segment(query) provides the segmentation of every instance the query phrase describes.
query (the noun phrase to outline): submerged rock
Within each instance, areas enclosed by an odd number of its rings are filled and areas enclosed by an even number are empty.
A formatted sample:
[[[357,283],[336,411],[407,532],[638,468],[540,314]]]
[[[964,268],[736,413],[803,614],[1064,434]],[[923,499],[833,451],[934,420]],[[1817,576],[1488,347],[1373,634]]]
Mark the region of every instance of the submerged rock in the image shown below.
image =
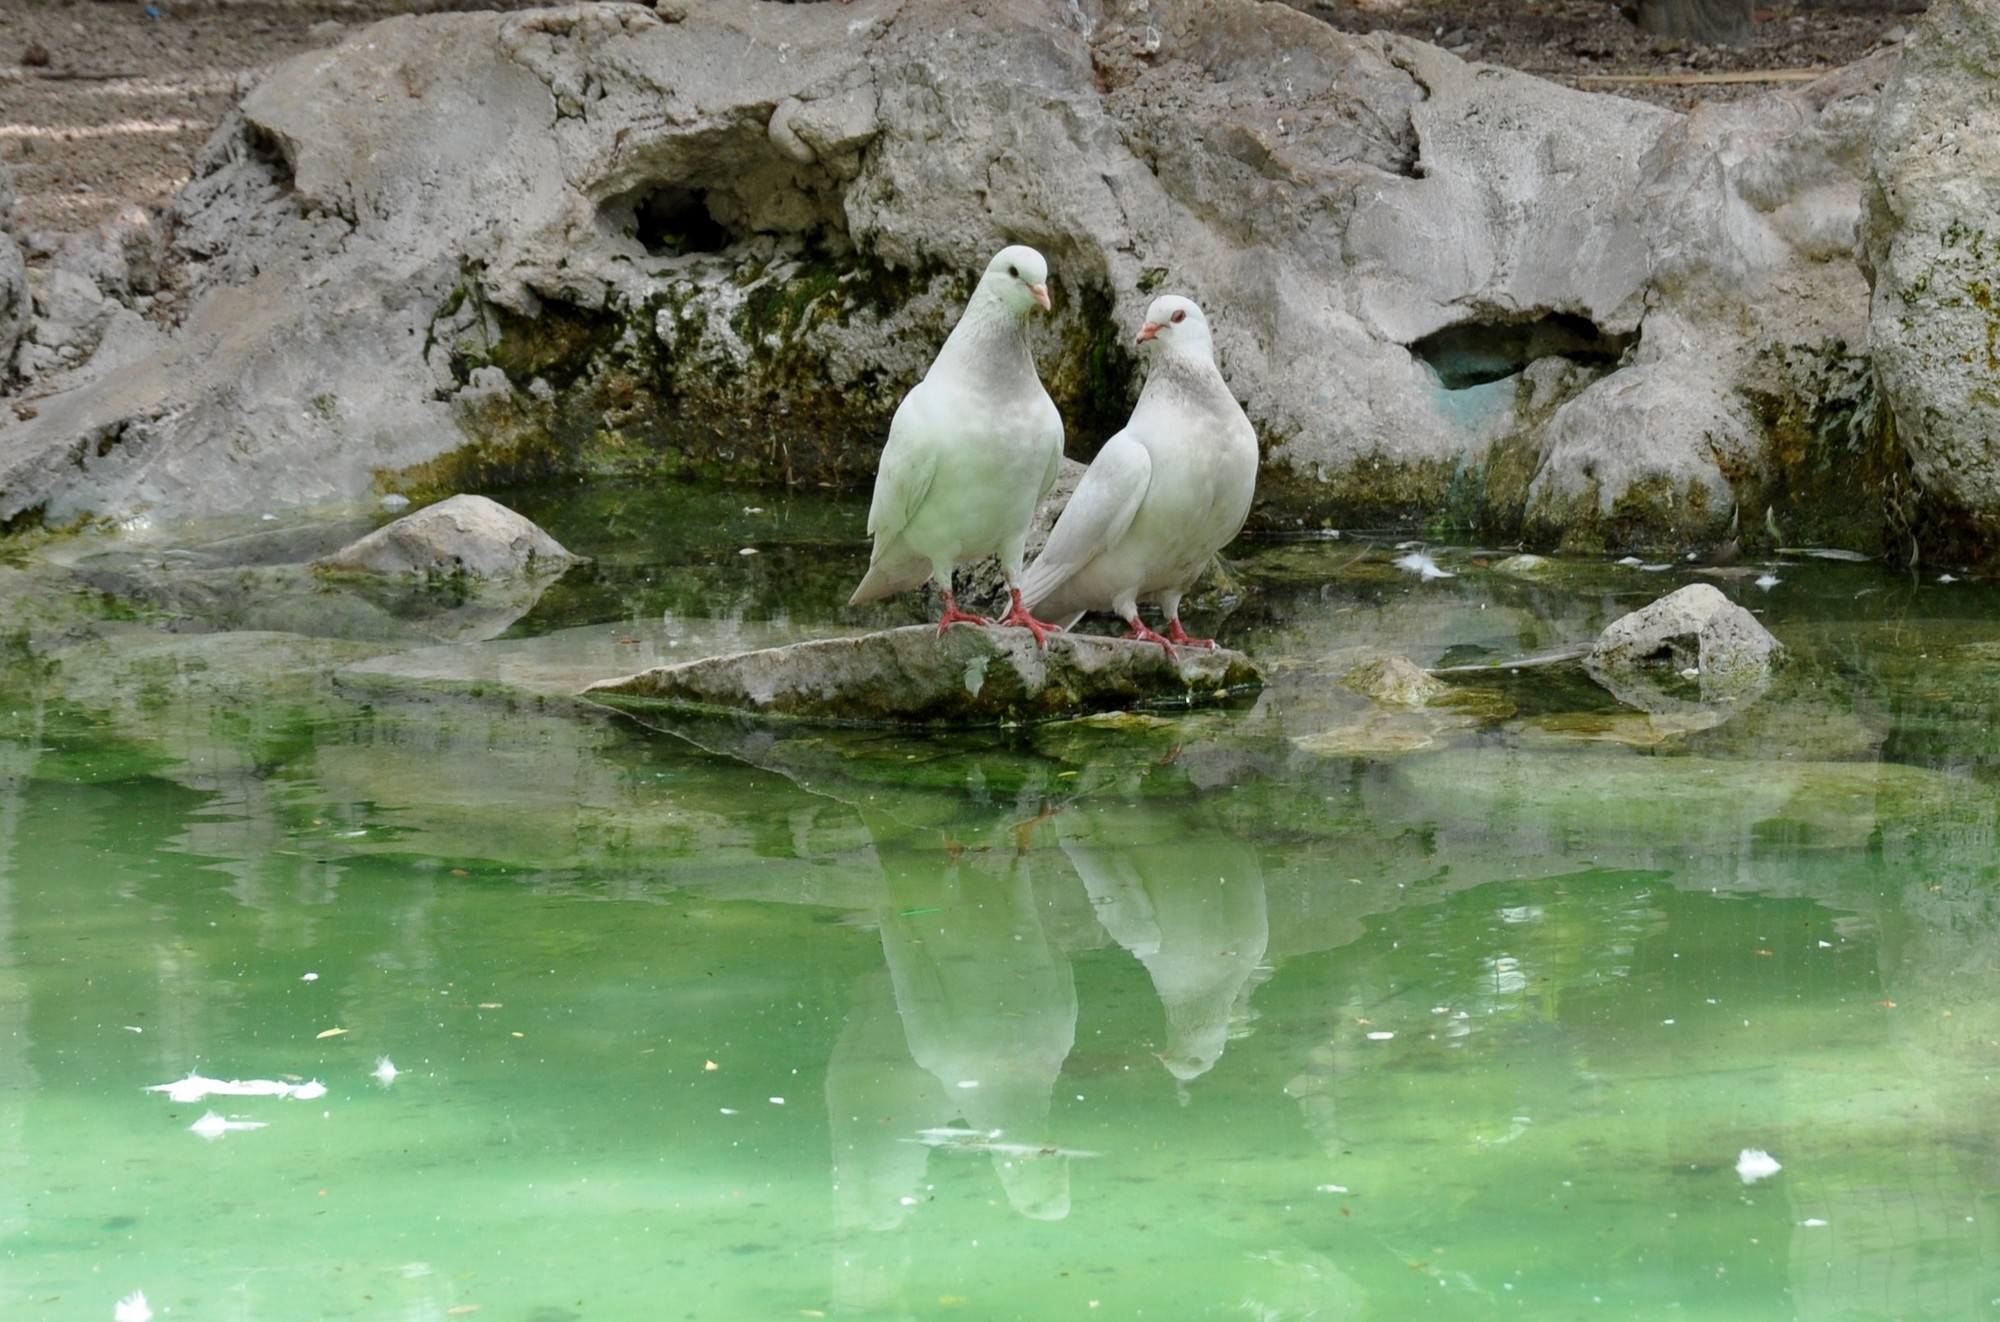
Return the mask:
[[[515,579],[553,577],[581,560],[530,520],[486,497],[461,493],[371,532],[342,549],[312,562],[317,571],[335,574],[361,574],[453,580]]]
[[[1060,633],[1039,650],[1025,629],[956,627],[940,636],[933,625],[917,625],[849,638],[818,640],[657,668],[590,686],[584,695],[613,705],[662,703],[683,708],[734,710],[775,717],[898,725],[985,725],[1029,723],[1132,707],[1209,705],[1261,687],[1262,673],[1245,655],[1225,649],[1182,648],[1171,658],[1156,645],[1082,634]]]
[[[1453,691],[1447,683],[1436,679],[1414,662],[1402,656],[1388,656],[1363,664],[1341,678],[1341,684],[1380,703],[1397,706],[1418,707],[1425,706]]]
[[[1709,583],[1691,584],[1611,623],[1602,632],[1584,661],[1594,677],[1664,664],[1677,671],[1697,670],[1704,684],[1765,680],[1784,653],[1783,646],[1753,615]]]

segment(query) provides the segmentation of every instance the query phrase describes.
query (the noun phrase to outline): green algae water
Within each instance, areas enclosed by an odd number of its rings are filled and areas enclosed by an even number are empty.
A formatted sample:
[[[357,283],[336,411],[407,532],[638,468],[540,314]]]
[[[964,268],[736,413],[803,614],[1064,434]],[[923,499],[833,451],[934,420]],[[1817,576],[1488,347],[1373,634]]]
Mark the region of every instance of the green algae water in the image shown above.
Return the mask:
[[[593,561],[546,592],[494,642],[400,646],[292,629],[220,634],[153,617],[114,621],[72,648],[13,646],[0,682],[0,1317],[108,1319],[138,1291],[156,1319],[1481,1318],[1941,1319],[2000,1315],[2000,688],[2000,594],[1985,586],[1788,556],[1720,584],[1781,636],[1794,658],[1767,692],[1715,702],[1686,680],[1635,706],[1561,671],[1496,670],[1447,707],[1381,708],[1337,683],[1359,658],[1394,651],[1426,665],[1516,657],[1577,641],[1691,576],[1595,563],[1519,578],[1497,556],[1433,549],[1454,578],[1422,581],[1342,539],[1238,547],[1241,604],[1189,620],[1265,661],[1272,684],[1245,709],[932,736],[623,717],[566,700],[582,682],[705,651],[921,618],[916,600],[851,615],[838,607],[865,557],[858,505],[604,487],[523,507]],[[190,1076],[275,1089],[181,1100],[163,1087]]]

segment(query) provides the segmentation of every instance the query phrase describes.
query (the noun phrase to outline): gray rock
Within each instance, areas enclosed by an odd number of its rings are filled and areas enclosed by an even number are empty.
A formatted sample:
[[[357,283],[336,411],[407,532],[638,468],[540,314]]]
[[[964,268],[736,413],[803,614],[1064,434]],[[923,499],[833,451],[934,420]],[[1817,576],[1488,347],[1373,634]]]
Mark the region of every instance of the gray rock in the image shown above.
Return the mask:
[[[2000,529],[2000,394],[1993,386],[2000,369],[2000,298],[1996,298],[1995,271],[2000,268],[2000,9],[1981,0],[1938,0],[1918,23],[1884,92],[1874,136],[1867,204],[1866,256],[1874,278],[1869,327],[1876,374],[1919,482],[1956,500],[1989,533]]]
[[[142,207],[125,207],[115,218],[71,238],[56,255],[52,266],[89,278],[107,298],[118,299],[154,293],[160,288],[161,269],[167,254],[166,232],[159,219]]]
[[[543,578],[556,575],[581,560],[530,521],[484,496],[460,494],[401,518],[370,533],[342,549],[313,561],[314,571],[330,574],[366,574],[456,580]]]
[[[1558,409],[1543,432],[1547,456],[1528,488],[1525,528],[1532,540],[1601,549],[1608,544],[1589,535],[1648,486],[1674,493],[1666,508],[1651,514],[1673,545],[1703,540],[1726,524],[1734,496],[1722,463],[1730,459],[1737,471],[1756,468],[1759,446],[1756,429],[1740,399],[1711,386],[1728,368],[1704,356],[1707,351],[1690,347],[1681,354],[1655,358],[1599,379]],[[1675,319],[1663,313],[1652,325],[1665,334]]]
[[[117,308],[90,277],[68,269],[52,268],[39,280],[34,299],[36,318],[30,333],[34,342],[63,356],[66,360],[77,361],[96,349]]]
[[[1022,724],[1144,706],[1183,707],[1216,703],[1261,686],[1261,672],[1247,657],[1229,650],[1181,649],[1170,659],[1158,645],[1069,633],[1057,634],[1040,650],[1026,629],[955,627],[940,636],[935,626],[918,625],[848,638],[820,640],[663,667],[590,686],[585,696],[615,705],[661,703],[683,708],[736,710],[774,717],[913,726]]]
[[[1495,562],[1492,566],[1494,572],[1516,578],[1528,580],[1541,580],[1555,578],[1564,571],[1565,566],[1557,561],[1531,553],[1518,553]]]
[[[1451,686],[1433,677],[1414,662],[1402,656],[1388,656],[1365,663],[1343,676],[1340,682],[1346,687],[1379,703],[1393,706],[1422,707],[1452,692]]]
[[[1649,667],[1664,667],[1676,672],[1698,670],[1706,694],[1708,684],[1726,685],[1767,678],[1784,653],[1783,645],[1747,610],[1731,601],[1712,584],[1691,584],[1613,622],[1602,631],[1584,662],[1591,673],[1616,675]]]
[[[966,274],[1005,238],[1033,241],[1052,258],[1058,304],[1036,348],[1080,454],[1124,422],[1136,364],[1128,342],[1149,297],[1168,283],[1205,306],[1225,372],[1267,444],[1258,520],[1267,527],[1408,515],[1481,490],[1487,519],[1577,544],[1692,542],[1726,521],[1734,487],[1774,481],[1776,464],[1742,397],[1770,386],[1757,358],[1774,347],[1862,343],[1866,286],[1838,239],[1852,228],[1871,86],[1865,73],[1688,117],[1475,64],[1401,37],[1349,35],[1292,8],[1243,0],[1164,0],[1100,13],[1059,0],[918,0],[876,10],[723,0],[654,11],[627,4],[396,18],[273,70],[205,149],[175,219],[192,286],[184,325],[147,360],[49,394],[34,420],[0,428],[0,520],[38,509],[47,523],[149,508],[159,515],[361,498],[405,470],[509,450],[546,470],[550,436],[602,438],[610,455],[654,453],[690,469],[749,478],[865,484],[896,400],[923,369],[962,303]],[[147,445],[93,445],[79,463],[77,438],[145,436]]]
[[[4,379],[17,346],[32,316],[32,299],[27,268],[21,249],[11,236],[0,230],[0,379]]]

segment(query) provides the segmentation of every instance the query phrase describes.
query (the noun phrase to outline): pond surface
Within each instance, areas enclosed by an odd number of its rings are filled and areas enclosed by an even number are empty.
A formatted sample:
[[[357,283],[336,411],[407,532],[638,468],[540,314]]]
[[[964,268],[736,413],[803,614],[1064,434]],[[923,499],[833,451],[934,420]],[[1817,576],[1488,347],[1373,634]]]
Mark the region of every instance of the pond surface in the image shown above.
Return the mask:
[[[1461,707],[1380,709],[1335,683],[1357,660],[1392,651],[1425,663],[1513,657],[1576,641],[1693,575],[1590,563],[1523,580],[1472,550],[1432,548],[1452,578],[1419,580],[1352,538],[1241,545],[1233,555],[1242,601],[1189,616],[1270,665],[1272,684],[1245,709],[933,737],[630,719],[563,701],[564,674],[610,676],[726,641],[761,642],[921,619],[915,598],[862,615],[839,606],[864,561],[861,501],[601,487],[516,503],[594,561],[552,588],[496,642],[412,651],[358,639],[165,631],[159,618],[106,622],[92,641],[7,651],[0,689],[0,1317],[105,1319],[141,1289],[154,1316],[203,1319],[1486,1318],[1941,1319],[2000,1315],[1999,598],[1989,586],[1785,556],[1771,586],[1721,579],[1791,647],[1795,662],[1756,700],[1703,704],[1693,688],[1642,713],[1557,670],[1500,672]],[[192,1075],[319,1089],[184,1101],[154,1088]]]

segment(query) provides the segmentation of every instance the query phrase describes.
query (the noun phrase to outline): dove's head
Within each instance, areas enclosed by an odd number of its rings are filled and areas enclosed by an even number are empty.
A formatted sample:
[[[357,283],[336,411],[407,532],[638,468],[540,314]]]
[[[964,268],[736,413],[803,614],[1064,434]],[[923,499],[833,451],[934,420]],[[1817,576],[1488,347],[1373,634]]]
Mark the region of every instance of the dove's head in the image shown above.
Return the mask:
[[[1037,250],[1024,245],[1014,245],[1002,249],[990,262],[980,282],[980,289],[993,292],[1011,311],[1024,314],[1034,305],[1046,311],[1051,307],[1048,285],[1049,274],[1047,261]]]
[[[1200,308],[1191,300],[1182,296],[1168,294],[1155,299],[1148,309],[1145,321],[1137,335],[1136,344],[1156,343],[1178,353],[1193,352],[1212,359],[1213,355],[1209,326]]]

